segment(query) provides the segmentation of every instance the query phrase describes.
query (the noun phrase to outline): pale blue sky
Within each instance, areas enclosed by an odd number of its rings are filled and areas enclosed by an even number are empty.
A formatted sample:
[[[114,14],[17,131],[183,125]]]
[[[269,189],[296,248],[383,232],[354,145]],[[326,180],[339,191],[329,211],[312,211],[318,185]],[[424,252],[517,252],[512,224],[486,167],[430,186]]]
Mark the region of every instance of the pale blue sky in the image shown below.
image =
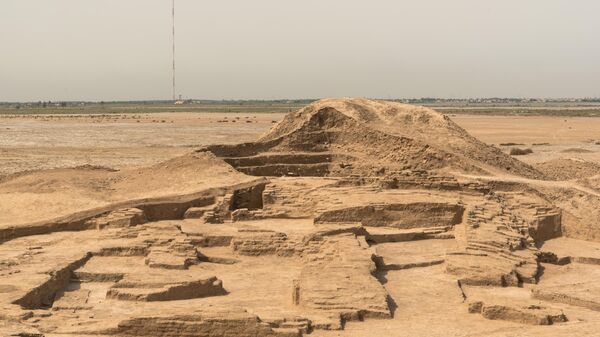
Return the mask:
[[[600,0],[416,0],[412,1],[372,0],[366,1],[338,0],[223,0],[217,1],[177,0],[178,92],[187,97],[214,99],[236,99],[313,98],[331,96],[406,97],[579,97],[600,96]],[[171,45],[170,0],[0,0],[0,101],[166,99],[171,97]]]

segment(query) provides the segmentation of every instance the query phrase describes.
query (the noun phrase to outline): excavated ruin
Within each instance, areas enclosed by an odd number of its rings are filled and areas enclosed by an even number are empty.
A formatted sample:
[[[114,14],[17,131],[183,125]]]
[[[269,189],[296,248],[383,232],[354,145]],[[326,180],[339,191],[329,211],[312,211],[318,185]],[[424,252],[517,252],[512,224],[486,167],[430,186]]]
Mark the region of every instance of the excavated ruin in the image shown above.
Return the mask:
[[[253,336],[589,336],[600,328],[600,298],[596,281],[600,273],[599,191],[592,186],[546,178],[541,172],[474,138],[442,114],[426,108],[366,99],[324,99],[290,114],[256,142],[233,145],[214,145],[148,168],[115,171],[95,167],[31,172],[2,180],[0,190],[0,336],[82,337],[87,336]]]

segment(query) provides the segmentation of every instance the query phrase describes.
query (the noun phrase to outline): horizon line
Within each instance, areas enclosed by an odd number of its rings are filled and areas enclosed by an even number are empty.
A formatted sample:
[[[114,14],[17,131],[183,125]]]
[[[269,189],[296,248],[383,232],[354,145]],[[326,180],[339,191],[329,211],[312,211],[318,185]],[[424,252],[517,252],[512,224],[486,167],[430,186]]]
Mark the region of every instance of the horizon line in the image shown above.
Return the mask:
[[[268,102],[291,101],[315,101],[330,98],[364,98],[376,100],[393,101],[423,101],[428,100],[451,101],[499,100],[510,101],[522,101],[527,100],[534,101],[567,102],[565,101],[594,102],[600,102],[600,97],[498,97],[467,97],[459,98],[437,97],[414,97],[392,98],[382,98],[358,96],[331,96],[333,97],[310,98],[277,98],[269,99],[251,98],[239,99],[235,98],[221,99],[189,98],[175,99],[177,100],[167,99],[145,99],[123,100],[39,100],[17,101],[0,101],[0,104],[22,104],[53,103],[147,103],[151,102],[162,103],[170,103],[178,101],[219,102]]]

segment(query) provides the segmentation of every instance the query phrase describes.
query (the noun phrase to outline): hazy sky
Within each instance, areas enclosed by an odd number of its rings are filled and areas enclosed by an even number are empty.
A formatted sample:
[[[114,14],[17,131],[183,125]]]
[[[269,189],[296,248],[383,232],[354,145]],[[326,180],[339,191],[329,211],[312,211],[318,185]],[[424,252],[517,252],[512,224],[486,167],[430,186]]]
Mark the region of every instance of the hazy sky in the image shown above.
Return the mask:
[[[361,1],[345,0],[176,0],[178,92],[185,97],[213,99],[236,99],[313,98],[331,96],[363,96],[383,98],[408,97],[600,97],[600,0],[365,0]],[[171,97],[171,0],[0,0],[0,101],[167,99]]]

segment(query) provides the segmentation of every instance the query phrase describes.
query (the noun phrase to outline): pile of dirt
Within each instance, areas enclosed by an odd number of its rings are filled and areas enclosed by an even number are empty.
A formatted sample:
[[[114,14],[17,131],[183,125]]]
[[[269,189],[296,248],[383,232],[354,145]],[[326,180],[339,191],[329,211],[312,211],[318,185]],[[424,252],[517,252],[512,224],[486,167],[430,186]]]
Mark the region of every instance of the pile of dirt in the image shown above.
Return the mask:
[[[566,159],[560,158],[541,163],[535,164],[535,167],[549,177],[558,180],[566,180],[588,178],[600,174],[600,165],[580,159],[572,158]]]
[[[586,149],[580,148],[567,148],[569,149],[565,149],[559,152],[563,153],[593,153],[594,151]]]
[[[211,153],[192,153],[148,167],[116,171],[111,169],[95,167],[86,167],[37,171],[9,176],[0,184],[0,227],[45,220],[124,201],[189,194],[213,187],[246,182],[254,179],[238,172]]]
[[[497,148],[487,145],[473,137],[446,116],[428,108],[391,102],[358,98],[346,99],[323,99],[289,114],[256,142],[237,145],[210,146],[209,150],[221,157],[249,157],[267,153],[299,153],[318,152],[331,154],[333,165],[324,171],[331,175],[364,174],[371,170],[378,172],[383,169],[392,170],[454,170],[471,173],[503,173],[507,172],[531,178],[539,178],[543,175],[532,167],[509,156]],[[280,161],[269,163],[275,165],[299,164]],[[342,162],[335,162],[342,155],[346,156]],[[294,171],[302,171],[295,167]],[[345,170],[339,169],[340,164]],[[256,172],[254,168],[248,170]]]
[[[533,150],[529,148],[523,148],[525,149],[519,148],[511,148],[509,154],[512,155],[525,155],[533,153]]]

